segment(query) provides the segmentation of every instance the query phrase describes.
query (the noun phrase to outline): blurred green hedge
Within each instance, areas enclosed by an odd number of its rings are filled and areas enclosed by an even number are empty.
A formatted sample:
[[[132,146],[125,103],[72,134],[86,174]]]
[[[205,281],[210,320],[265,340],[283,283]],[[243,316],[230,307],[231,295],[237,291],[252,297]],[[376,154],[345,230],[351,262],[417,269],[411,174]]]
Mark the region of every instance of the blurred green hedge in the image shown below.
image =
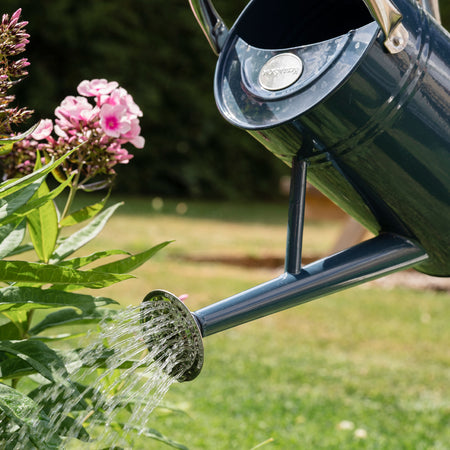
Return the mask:
[[[270,198],[278,195],[278,183],[281,175],[288,173],[288,169],[248,135],[225,122],[216,109],[212,85],[216,58],[210,49],[191,12],[187,0],[99,0],[84,2],[76,0],[2,0],[2,13],[11,13],[20,6],[23,10],[22,17],[30,22],[28,28],[32,38],[26,55],[31,62],[30,76],[18,86],[17,95],[19,104],[36,110],[35,118],[53,117],[53,110],[66,95],[76,95],[76,87],[82,79],[103,78],[117,81],[132,94],[144,113],[142,125],[147,144],[145,148],[134,152],[135,158],[129,165],[120,167],[116,189],[122,192],[170,196],[229,198]],[[215,6],[230,26],[248,1],[242,0],[215,0]],[[443,16],[448,17],[450,8],[447,1],[441,9]]]

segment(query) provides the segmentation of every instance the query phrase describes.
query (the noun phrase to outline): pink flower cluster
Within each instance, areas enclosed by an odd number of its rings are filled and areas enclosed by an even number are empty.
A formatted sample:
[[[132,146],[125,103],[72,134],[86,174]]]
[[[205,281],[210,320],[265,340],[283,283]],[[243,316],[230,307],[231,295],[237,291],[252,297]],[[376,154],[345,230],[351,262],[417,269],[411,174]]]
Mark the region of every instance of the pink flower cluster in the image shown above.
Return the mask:
[[[15,144],[18,150],[33,147],[46,155],[56,157],[60,156],[77,145],[81,145],[79,150],[61,167],[67,177],[75,171],[79,172],[81,184],[99,175],[106,176],[116,175],[113,167],[117,164],[127,164],[133,156],[122,146],[129,143],[139,149],[144,147],[145,139],[140,135],[141,129],[139,119],[143,114],[134,101],[131,95],[116,82],[109,82],[104,79],[96,79],[89,81],[82,81],[77,88],[79,96],[67,96],[55,110],[56,121],[48,119],[42,120],[32,134],[31,138]],[[56,136],[52,136],[53,131]]]
[[[71,133],[75,129],[93,124],[98,128],[109,138],[115,138],[114,144],[132,143],[136,148],[143,148],[145,142],[140,133],[139,117],[143,117],[141,111],[127,91],[119,86],[117,82],[109,82],[104,79],[95,79],[91,81],[86,80],[80,83],[77,89],[79,94],[85,97],[67,97],[55,111],[56,121],[55,132],[60,136],[67,138],[67,132]],[[88,102],[88,97],[93,97],[95,101],[95,106]]]

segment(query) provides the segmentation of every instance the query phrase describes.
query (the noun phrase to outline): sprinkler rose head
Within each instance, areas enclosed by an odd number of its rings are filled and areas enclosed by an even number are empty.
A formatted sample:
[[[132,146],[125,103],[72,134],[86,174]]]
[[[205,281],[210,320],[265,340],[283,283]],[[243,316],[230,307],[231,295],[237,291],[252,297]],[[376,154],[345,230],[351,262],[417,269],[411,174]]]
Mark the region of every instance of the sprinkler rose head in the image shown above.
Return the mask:
[[[201,331],[195,319],[187,307],[175,295],[163,290],[150,291],[144,299],[141,305],[141,321],[143,325],[143,338],[150,351],[155,353],[154,359],[162,365],[164,371],[173,376],[180,382],[189,381],[197,377],[203,365],[204,354]]]

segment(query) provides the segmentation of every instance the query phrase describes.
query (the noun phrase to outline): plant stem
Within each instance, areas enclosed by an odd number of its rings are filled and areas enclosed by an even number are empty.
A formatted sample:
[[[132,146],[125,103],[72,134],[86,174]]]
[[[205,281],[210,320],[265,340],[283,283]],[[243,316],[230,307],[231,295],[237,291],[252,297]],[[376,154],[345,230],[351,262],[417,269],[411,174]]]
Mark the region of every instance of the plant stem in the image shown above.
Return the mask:
[[[70,187],[70,191],[67,200],[62,214],[61,219],[62,220],[67,216],[69,212],[78,189],[78,185],[81,173],[81,164],[76,174]]]
[[[27,312],[27,318],[26,329],[24,330],[24,334],[23,339],[28,338],[29,336],[28,332],[31,326],[31,324],[35,310],[33,309]]]
[[[71,206],[74,199],[77,188],[72,185],[70,188],[69,194],[62,214],[61,219],[62,220],[65,218],[69,211]]]

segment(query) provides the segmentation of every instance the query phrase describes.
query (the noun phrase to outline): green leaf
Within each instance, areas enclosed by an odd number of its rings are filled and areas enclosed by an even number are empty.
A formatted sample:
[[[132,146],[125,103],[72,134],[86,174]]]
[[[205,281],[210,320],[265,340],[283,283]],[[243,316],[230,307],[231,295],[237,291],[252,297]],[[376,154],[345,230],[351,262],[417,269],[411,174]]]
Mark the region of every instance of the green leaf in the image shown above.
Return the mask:
[[[56,207],[52,201],[47,201],[40,207],[34,210],[27,215],[28,230],[37,255],[41,261],[47,263],[55,248],[58,235],[58,216]],[[48,195],[50,191],[46,183],[44,181],[34,196],[36,200]]]
[[[83,208],[75,212],[63,219],[60,223],[60,227],[65,227],[75,225],[80,223],[93,217],[99,213],[104,207],[109,196],[109,195],[102,200],[102,201],[89,206]]]
[[[74,148],[57,160],[53,162],[47,164],[41,168],[32,172],[32,173],[21,178],[13,181],[7,181],[0,184],[0,198],[4,198],[4,197],[24,188],[25,187],[39,179],[43,178],[45,176],[59,165],[69,156],[76,151],[82,144]]]
[[[17,209],[13,213],[6,217],[0,220],[0,223],[5,224],[15,221],[28,215],[39,208],[43,207],[47,202],[49,202],[58,196],[71,182],[73,177],[71,177],[52,191],[46,194],[42,191],[43,195],[37,196],[33,199],[25,204],[21,207]]]
[[[0,340],[18,340],[22,338],[22,335],[20,331],[16,325],[12,322],[7,322],[7,323],[0,326]]]
[[[34,248],[32,244],[30,242],[29,244],[25,244],[17,247],[17,248],[10,252],[8,256],[10,257],[16,255],[33,250]]]
[[[18,358],[7,358],[3,357],[4,353],[0,352],[0,379],[7,380],[7,379],[20,378],[31,375],[36,374],[36,370],[29,364],[25,360]]]
[[[55,412],[55,405],[66,405],[68,397],[71,403],[71,407],[68,413],[72,414],[79,411],[82,412],[91,409],[84,397],[89,397],[91,389],[79,383],[71,383],[70,387],[66,387],[62,390],[59,386],[52,383],[39,386],[27,395],[33,400],[39,399],[39,405],[47,416],[52,416]],[[58,435],[63,436],[71,435],[69,436],[84,441],[89,441],[89,435],[80,423],[76,423],[76,419],[72,417],[67,416],[65,411],[61,412],[59,409],[57,412],[59,419],[56,423],[59,425],[56,431]]]
[[[34,125],[29,129],[23,133],[16,135],[0,139],[0,155],[2,155],[8,153],[12,150],[13,144],[27,137],[33,133],[39,124],[39,121],[38,123]]]
[[[125,274],[115,274],[100,272],[92,270],[81,271],[69,268],[52,265],[19,261],[0,261],[0,280],[7,282],[14,282],[35,283],[40,285],[51,284],[56,284],[75,285],[94,289],[101,288],[108,286],[127,279],[134,278],[134,276]]]
[[[10,363],[15,359],[24,361],[35,371],[50,381],[57,381],[64,385],[68,385],[66,368],[62,359],[57,353],[39,340],[30,340],[14,341],[4,340],[0,342],[0,354],[2,352],[14,355],[16,358],[6,360],[7,363]],[[14,373],[6,373],[6,365],[4,359],[0,364],[1,377],[6,378],[14,376]],[[11,369],[11,363],[8,368]]]
[[[14,310],[9,310],[7,311],[3,311],[2,314],[9,319],[11,324],[13,324],[17,331],[17,333],[15,333],[15,337],[9,337],[0,334],[1,339],[23,339],[24,336],[29,326],[29,319],[26,311]],[[7,329],[3,330],[6,331]],[[12,331],[12,329],[9,330]]]
[[[143,264],[153,256],[160,250],[165,247],[173,241],[167,241],[162,243],[155,246],[148,250],[135,255],[130,256],[127,258],[100,266],[97,267],[93,270],[102,272],[123,273],[127,273],[135,269]]]
[[[45,411],[49,414],[51,414],[51,409],[56,404],[63,404],[66,400],[66,393],[63,389],[59,392],[55,392],[55,385],[51,383],[42,385],[28,393],[28,395],[32,400],[41,399]],[[92,394],[93,389],[92,389],[74,381],[71,386],[76,396],[72,396],[70,400],[77,400],[77,402],[73,404],[71,411],[82,411],[88,409],[89,405],[85,400],[83,394],[81,397],[80,393],[86,394],[88,400]],[[54,394],[58,394],[56,398]]]
[[[119,250],[108,250],[104,251],[100,251],[90,255],[84,257],[80,257],[62,261],[58,263],[59,266],[70,267],[74,269],[79,269],[77,268],[83,267],[96,261],[100,259],[108,257],[114,255],[124,254],[129,255],[130,253],[125,251]]]
[[[43,183],[43,179],[39,179],[17,191],[1,199],[0,200],[0,223],[6,223],[4,220],[13,213],[19,208],[29,201],[32,197],[38,190]],[[15,217],[12,221],[18,220]]]
[[[0,260],[8,256],[18,249],[20,245],[24,238],[26,230],[26,222],[23,220],[15,223],[11,223],[5,226],[0,226]]]
[[[30,448],[47,449],[51,448],[43,437],[49,432],[53,435],[52,430],[49,426],[49,420],[40,410],[39,406],[29,397],[15,389],[4,384],[0,383],[0,408],[7,420],[21,427],[25,427],[27,432],[22,435],[22,439],[26,440],[26,442],[21,442],[22,448]],[[51,444],[56,444],[53,438]],[[15,448],[16,441],[11,448]],[[39,423],[35,422],[37,418]],[[1,425],[7,426],[7,423]],[[16,431],[14,434],[18,434]]]
[[[50,260],[51,264],[57,263],[76,251],[98,235],[106,224],[109,219],[114,213],[118,207],[124,203],[120,202],[108,208],[99,214],[87,225],[80,230],[76,232],[62,242],[60,246],[58,246]]]
[[[39,309],[65,307],[74,307],[82,311],[87,314],[93,313],[97,308],[118,303],[114,300],[106,297],[96,297],[84,294],[57,291],[52,289],[42,289],[31,287],[24,287],[10,286],[0,290],[0,312],[11,311],[28,311],[32,309]]]
[[[151,428],[146,428],[143,430],[137,427],[130,427],[144,436],[161,442],[174,448],[181,450],[188,450],[188,447],[172,440],[156,430]],[[119,424],[122,429],[126,424]],[[127,425],[129,428],[129,423]]]
[[[2,139],[0,139],[0,155],[5,155],[11,152],[14,143],[13,142],[9,142],[4,144],[1,143]]]
[[[79,312],[71,308],[59,310],[49,314],[40,322],[28,331],[32,336],[41,333],[41,332],[50,328],[68,325],[81,324],[97,323],[102,320],[115,317],[117,313],[115,310],[108,309],[104,310],[86,311]]]
[[[85,349],[79,349],[64,351],[64,358],[65,360],[75,364],[81,364],[85,367],[94,367],[101,370],[111,368],[111,358],[115,360],[114,367],[116,369],[129,369],[136,365],[137,360],[133,359],[124,359],[119,350],[100,346],[95,348],[95,352],[91,355],[92,357],[87,360],[82,356]],[[121,355],[118,361],[116,358],[116,354]],[[121,365],[116,365],[119,360]]]
[[[39,409],[37,404],[28,396],[5,384],[0,383],[0,408],[9,420],[20,426],[25,426],[29,427],[32,434],[33,434],[34,418],[39,416]]]

